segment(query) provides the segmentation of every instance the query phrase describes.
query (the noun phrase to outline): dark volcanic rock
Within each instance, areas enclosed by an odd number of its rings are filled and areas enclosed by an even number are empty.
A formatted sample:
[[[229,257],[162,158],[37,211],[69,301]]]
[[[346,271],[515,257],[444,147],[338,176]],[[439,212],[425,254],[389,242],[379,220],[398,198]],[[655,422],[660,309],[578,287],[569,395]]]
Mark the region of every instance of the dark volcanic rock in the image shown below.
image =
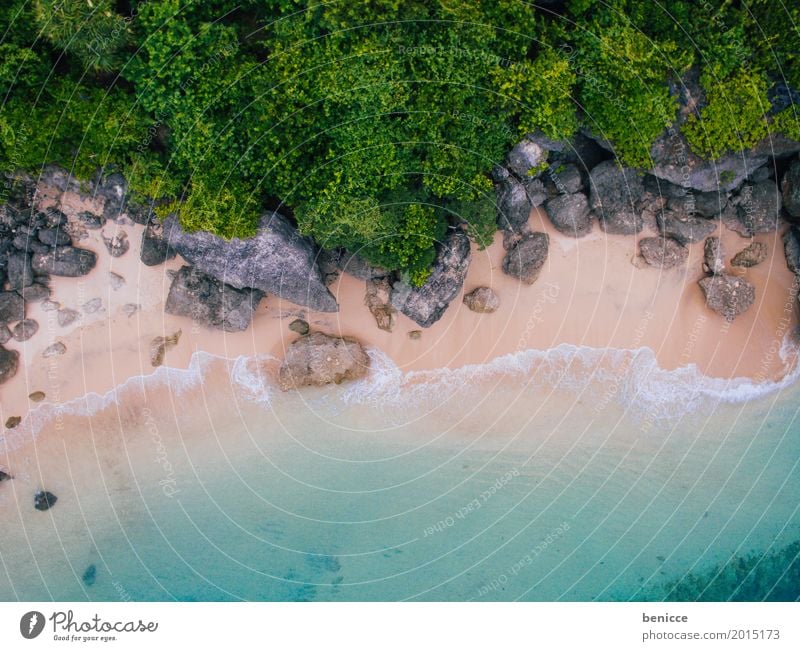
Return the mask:
[[[781,196],[776,184],[770,180],[754,184],[745,184],[740,191],[736,201],[738,219],[744,226],[746,232],[750,234],[774,232],[780,224]]]
[[[74,247],[59,247],[47,253],[35,253],[32,258],[32,266],[35,273],[44,273],[59,276],[75,277],[88,274],[95,266],[97,258],[93,251]]]
[[[759,242],[753,242],[747,247],[735,255],[730,264],[735,267],[743,267],[747,268],[755,266],[767,259],[768,251],[766,244]]]
[[[669,237],[647,237],[640,240],[639,245],[641,254],[643,258],[649,265],[666,269],[671,268],[685,263],[688,256],[688,249],[675,240]]]
[[[12,378],[16,373],[18,368],[19,356],[18,351],[10,350],[0,346],[0,384],[1,384]]]
[[[263,216],[257,234],[251,238],[226,240],[206,232],[184,232],[173,215],[165,221],[165,231],[170,247],[198,270],[236,288],[255,288],[318,311],[333,312],[339,310],[334,298],[325,285],[316,262],[316,251],[312,242],[300,235],[287,219],[277,212]]]
[[[50,288],[45,285],[38,283],[33,284],[24,288],[18,292],[23,298],[25,302],[33,302],[42,301],[50,297],[51,292]]]
[[[496,293],[489,287],[479,287],[464,296],[464,303],[471,311],[479,313],[494,313],[500,306],[500,300]]]
[[[72,242],[70,235],[64,230],[58,227],[40,229],[37,234],[37,236],[42,243],[46,245],[55,247],[60,246],[69,246]]]
[[[46,511],[55,505],[58,498],[53,494],[47,491],[40,491],[42,490],[36,492],[34,499],[34,507],[40,511]]]
[[[784,248],[787,266],[795,275],[800,275],[800,229],[796,226],[791,226],[784,236]]]
[[[334,337],[318,332],[314,332],[295,341],[287,349],[286,356],[279,369],[278,382],[281,390],[285,391],[306,386],[318,386],[361,378],[367,374],[370,364],[370,360],[360,343],[354,339]]]
[[[800,160],[794,160],[791,165],[784,175],[781,183],[783,204],[786,211],[793,217],[800,218]]]
[[[577,166],[570,163],[555,167],[551,166],[543,176],[547,184],[548,190],[556,194],[573,194],[584,189],[582,176]]]
[[[176,254],[169,246],[164,234],[163,224],[157,220],[147,224],[146,228],[143,230],[140,254],[141,261],[148,266],[154,266],[162,263],[169,259],[174,258]]]
[[[0,324],[6,324],[16,322],[22,320],[24,316],[25,307],[23,298],[17,292],[0,292]]]
[[[686,217],[671,211],[663,211],[657,217],[658,226],[662,233],[667,237],[671,237],[682,243],[691,243],[700,242],[716,230],[717,225],[716,221],[706,219],[698,217]]]
[[[514,146],[507,156],[507,166],[509,170],[521,179],[534,175],[542,169],[547,161],[550,149],[562,148],[563,144],[548,139],[541,134],[531,134]]]
[[[11,340],[12,337],[11,332],[7,325],[0,325],[0,344],[4,344]]]
[[[38,322],[32,319],[24,319],[15,325],[12,331],[12,336],[16,341],[23,342],[28,340],[38,332],[39,326]]]
[[[527,223],[533,206],[524,183],[510,175],[507,179],[497,184],[496,188],[497,198],[497,222],[499,228],[509,230],[517,230]]]
[[[503,272],[528,284],[533,284],[537,278],[547,258],[549,247],[549,237],[546,233],[535,232],[525,236],[508,251],[503,262]]]
[[[164,309],[167,314],[189,317],[207,327],[216,328],[231,332],[243,331],[249,327],[254,313],[263,295],[259,290],[249,289],[237,289],[221,282],[188,266],[183,266],[174,277],[169,292]]]
[[[27,253],[21,252],[17,252],[8,255],[7,270],[8,281],[11,289],[20,290],[32,284],[34,277],[30,257]]]
[[[592,231],[592,222],[587,197],[582,193],[564,194],[549,200],[545,204],[545,209],[550,220],[559,232],[576,237],[581,237]]]
[[[99,230],[106,224],[106,218],[101,215],[99,216],[93,213],[85,211],[78,214],[78,220],[84,227],[90,230]]]
[[[699,284],[705,295],[708,307],[722,315],[726,320],[730,321],[740,314],[746,311],[755,302],[755,290],[754,286],[742,278],[725,274],[706,277],[700,280]]]
[[[403,282],[395,282],[390,300],[394,308],[407,316],[423,327],[428,327],[440,319],[450,302],[460,293],[470,262],[470,246],[468,236],[460,230],[451,230],[440,245],[431,273],[426,282],[420,287],[413,287]]]
[[[621,168],[613,159],[601,163],[590,172],[590,205],[604,230],[609,233],[626,234],[634,234],[639,232],[643,225],[638,206],[644,194],[643,180],[633,168]]]
[[[724,254],[719,237],[710,237],[705,240],[704,247],[704,270],[710,274],[719,274],[724,272],[725,265],[724,262]]]

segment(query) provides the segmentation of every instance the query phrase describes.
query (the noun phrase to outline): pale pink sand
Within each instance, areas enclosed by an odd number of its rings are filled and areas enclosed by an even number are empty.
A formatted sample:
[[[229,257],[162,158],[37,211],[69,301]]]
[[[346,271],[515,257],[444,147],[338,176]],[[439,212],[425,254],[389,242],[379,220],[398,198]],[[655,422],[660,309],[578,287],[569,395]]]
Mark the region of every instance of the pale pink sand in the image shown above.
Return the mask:
[[[758,236],[770,249],[770,258],[755,269],[737,271],[756,285],[757,304],[730,324],[706,308],[697,281],[701,276],[702,243],[692,245],[689,263],[685,268],[661,271],[647,266],[637,258],[636,237],[608,236],[596,226],[590,235],[578,241],[555,232],[542,212],[532,211],[531,227],[550,233],[550,256],[539,278],[531,287],[502,274],[503,247],[499,234],[493,245],[481,252],[475,248],[464,292],[486,284],[500,295],[501,307],[495,314],[473,314],[456,298],[442,319],[413,341],[406,334],[420,328],[400,314],[393,334],[379,330],[363,302],[365,283],[344,273],[331,288],[341,305],[338,314],[314,313],[270,295],[262,302],[251,328],[241,334],[210,331],[184,318],[167,315],[162,311],[170,280],[165,272],[182,266],[180,258],[150,269],[138,261],[142,226],[106,224],[106,236],[123,227],[128,233],[132,249],[121,258],[110,258],[96,230],[78,245],[96,251],[99,265],[85,278],[53,278],[53,300],[74,309],[99,296],[105,310],[67,328],[58,327],[55,312],[45,312],[40,305],[29,305],[29,317],[39,320],[40,330],[29,342],[7,344],[21,351],[22,365],[16,377],[0,388],[0,419],[25,415],[31,405],[27,396],[34,391],[43,391],[51,402],[64,402],[91,392],[102,394],[129,378],[154,372],[148,355],[152,338],[182,330],[180,343],[166,354],[165,365],[184,369],[197,350],[231,358],[267,353],[281,359],[285,347],[298,337],[287,325],[301,315],[318,331],[353,336],[385,352],[403,371],[480,364],[501,355],[528,349],[548,349],[563,343],[593,347],[652,348],[660,365],[668,370],[694,363],[703,374],[725,378],[748,376],[760,381],[779,378],[789,370],[778,352],[786,334],[794,331],[797,322],[792,274],[786,267],[780,234]],[[749,242],[724,228],[721,235],[729,259]],[[56,340],[67,346],[66,355],[44,359],[40,353]],[[66,195],[61,202],[66,213],[85,208],[77,195]],[[120,290],[112,290],[108,281],[109,270],[122,275],[127,283]],[[129,318],[120,311],[124,303],[138,303],[142,308]]]

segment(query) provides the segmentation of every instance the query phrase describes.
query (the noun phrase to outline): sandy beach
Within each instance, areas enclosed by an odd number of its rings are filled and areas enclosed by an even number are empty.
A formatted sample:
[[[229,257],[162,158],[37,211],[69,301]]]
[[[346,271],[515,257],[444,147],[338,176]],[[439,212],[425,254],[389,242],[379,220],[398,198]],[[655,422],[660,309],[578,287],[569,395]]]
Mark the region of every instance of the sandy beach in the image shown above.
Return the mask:
[[[538,280],[529,287],[502,273],[502,235],[483,251],[473,245],[472,260],[463,292],[488,285],[500,296],[501,308],[493,314],[474,314],[457,298],[441,319],[414,341],[407,334],[419,327],[400,313],[392,334],[378,329],[364,302],[365,283],[343,272],[330,287],[341,307],[339,313],[315,313],[271,295],[262,300],[251,327],[243,333],[213,332],[187,319],[164,314],[163,307],[171,279],[166,271],[180,268],[183,262],[179,257],[157,267],[147,267],[138,260],[142,229],[140,225],[107,223],[102,231],[92,231],[78,244],[99,254],[97,267],[83,278],[52,278],[52,300],[83,313],[81,319],[66,327],[58,327],[55,311],[45,311],[40,303],[29,305],[28,315],[40,323],[40,332],[27,342],[8,344],[21,352],[21,370],[0,392],[0,418],[24,416],[32,405],[27,396],[36,391],[44,391],[48,403],[63,403],[91,393],[103,395],[133,377],[151,374],[150,343],[154,338],[182,331],[178,345],[166,353],[165,366],[185,369],[197,351],[228,358],[266,354],[281,359],[287,346],[298,336],[287,328],[296,317],[306,318],[314,330],[357,337],[364,345],[380,349],[404,372],[482,364],[501,356],[532,349],[547,350],[563,344],[596,348],[652,349],[661,368],[670,370],[693,365],[704,375],[720,378],[748,377],[757,382],[781,379],[794,364],[781,353],[784,340],[796,327],[794,275],[786,268],[780,232],[757,236],[769,249],[765,262],[751,269],[728,268],[746,277],[756,288],[756,304],[730,324],[706,307],[697,281],[702,277],[702,243],[691,245],[688,265],[667,271],[649,267],[638,256],[637,237],[607,235],[596,224],[592,233],[578,240],[558,233],[541,210],[532,210],[530,227],[550,234],[550,255]],[[127,232],[132,248],[120,258],[111,258],[101,240],[120,229]],[[721,226],[719,234],[728,260],[750,242]],[[92,206],[83,197],[69,193],[60,198],[60,206],[69,216]],[[62,356],[43,358],[44,348],[57,341],[65,344],[67,352]],[[88,315],[82,306],[97,298],[102,302],[100,309]],[[115,290],[109,282],[110,272],[122,277],[125,282]],[[129,317],[122,307],[133,304],[140,307]],[[44,194],[43,206],[56,200]],[[653,235],[645,229],[639,237]]]

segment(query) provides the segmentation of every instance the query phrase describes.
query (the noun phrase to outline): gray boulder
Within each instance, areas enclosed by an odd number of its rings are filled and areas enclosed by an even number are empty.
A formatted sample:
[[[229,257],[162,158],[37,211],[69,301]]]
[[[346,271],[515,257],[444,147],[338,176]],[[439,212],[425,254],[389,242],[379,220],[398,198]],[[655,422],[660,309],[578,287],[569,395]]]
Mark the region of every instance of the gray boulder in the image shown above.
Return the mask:
[[[499,228],[507,230],[518,230],[527,223],[533,206],[526,188],[525,184],[512,176],[510,176],[496,185],[497,203],[497,222]]]
[[[563,234],[575,237],[581,237],[592,231],[592,223],[588,200],[582,192],[574,194],[564,194],[549,200],[545,204],[545,211],[556,229]]]
[[[19,355],[18,351],[7,349],[0,345],[0,384],[4,383],[13,377],[17,372],[19,360]]]
[[[705,295],[707,306],[722,315],[726,320],[731,321],[737,316],[749,309],[755,300],[755,287],[743,278],[726,274],[705,277],[698,282]]]
[[[109,253],[113,257],[120,257],[126,253],[130,247],[130,243],[127,234],[123,229],[110,237],[102,236],[103,241]]]
[[[771,179],[754,184],[746,183],[741,189],[734,202],[737,208],[737,215],[746,232],[750,235],[758,233],[774,232],[780,226],[781,195],[776,184]]]
[[[57,276],[76,277],[88,274],[95,267],[97,258],[95,253],[89,250],[68,246],[54,249],[46,253],[34,253],[31,260],[33,271],[38,274],[49,274]]]
[[[354,380],[366,375],[370,365],[370,359],[359,342],[349,337],[342,338],[330,336],[320,332],[314,332],[295,341],[288,346],[285,358],[279,368],[278,383],[281,390],[286,391],[306,386],[320,386],[333,383],[338,384],[346,380]]]
[[[9,284],[11,289],[20,290],[33,284],[34,278],[30,255],[22,251],[8,254],[7,268],[6,270]]]
[[[26,341],[32,337],[38,332],[39,326],[38,321],[31,319],[24,319],[16,324],[12,330],[12,335],[15,340],[21,342]]]
[[[460,292],[470,264],[470,246],[468,237],[460,230],[451,230],[440,245],[429,277],[421,287],[413,287],[401,281],[394,284],[390,302],[395,309],[406,315],[422,327],[429,327],[441,318],[450,303]]]
[[[176,253],[170,248],[164,234],[163,224],[160,221],[156,220],[147,224],[143,232],[140,253],[141,261],[147,266],[155,266],[163,263],[167,260],[175,257]]]
[[[645,191],[642,179],[633,168],[621,168],[613,159],[601,163],[592,170],[589,176],[590,184],[590,206],[605,231],[609,233],[624,234],[636,234],[642,229],[643,224],[639,211],[639,206]]]
[[[717,222],[698,217],[687,217],[671,211],[663,211],[657,215],[657,223],[660,230],[666,237],[671,237],[682,243],[693,243],[702,241],[708,236],[716,230]]]
[[[316,251],[312,241],[300,235],[287,219],[278,213],[263,215],[256,236],[245,239],[234,238],[228,241],[207,232],[185,232],[173,215],[167,218],[164,226],[168,245],[199,271],[235,288],[255,288],[318,311],[333,312],[339,310],[336,301],[325,285],[316,262]]]
[[[781,183],[783,204],[786,211],[793,217],[800,218],[800,160],[794,160],[784,175]]]
[[[527,284],[534,284],[547,258],[549,249],[549,237],[546,233],[534,232],[524,236],[513,246],[508,251],[503,262],[503,270],[506,274],[516,278]]]
[[[558,194],[573,194],[580,191],[584,188],[582,175],[577,166],[571,163],[566,164],[561,164],[555,167],[551,166],[543,176],[547,183],[548,189],[551,193]]]
[[[0,324],[7,324],[16,322],[24,319],[25,307],[24,300],[22,296],[15,292],[0,292]]]
[[[528,135],[512,149],[507,156],[507,168],[520,179],[534,175],[542,169],[547,161],[550,149],[563,148],[563,144],[549,139],[541,133]]]
[[[368,308],[375,319],[377,324],[380,329],[390,332],[392,331],[396,320],[396,311],[391,302],[391,297],[392,287],[388,278],[377,278],[366,280],[365,304]]]
[[[38,239],[45,245],[54,247],[61,246],[69,246],[72,242],[70,235],[62,228],[58,227],[48,228],[40,229],[37,234]]]
[[[639,243],[640,253],[645,262],[651,266],[667,269],[671,268],[684,264],[688,257],[688,249],[672,238],[666,237],[648,237],[641,239]]]
[[[224,284],[212,277],[197,271],[189,266],[183,266],[175,275],[172,281],[164,309],[166,313],[190,318],[207,327],[220,329],[230,332],[244,331],[249,327],[254,313],[263,295],[261,291],[247,288],[239,289]]]
[[[704,268],[705,272],[714,275],[723,273],[725,268],[724,255],[720,239],[717,237],[709,237],[705,240],[704,247]]]
[[[789,269],[796,275],[800,275],[800,228],[792,225],[783,237],[786,262]]]

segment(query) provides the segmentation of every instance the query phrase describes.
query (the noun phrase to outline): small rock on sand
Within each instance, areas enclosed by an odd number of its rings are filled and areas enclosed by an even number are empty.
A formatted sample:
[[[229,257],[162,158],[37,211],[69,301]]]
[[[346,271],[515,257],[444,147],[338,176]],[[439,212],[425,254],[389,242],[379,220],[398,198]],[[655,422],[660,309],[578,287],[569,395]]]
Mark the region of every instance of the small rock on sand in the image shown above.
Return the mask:
[[[754,241],[747,247],[735,255],[730,264],[735,267],[743,267],[747,268],[755,266],[767,259],[768,249],[765,243]]]
[[[705,240],[704,247],[704,272],[715,275],[724,272],[724,254],[719,237],[709,237]]]
[[[118,290],[123,287],[126,283],[125,278],[118,274],[113,272],[109,272],[109,284],[113,290]]]
[[[168,350],[176,346],[183,332],[179,330],[169,336],[160,336],[156,337],[151,341],[150,350],[150,359],[153,367],[157,367],[163,364],[165,355]]]
[[[57,318],[59,326],[64,327],[70,325],[81,317],[80,313],[73,309],[68,308],[58,309]]]
[[[103,241],[109,253],[113,257],[120,257],[126,253],[130,247],[130,243],[127,234],[124,230],[114,234],[111,238],[103,236]]]
[[[6,421],[4,426],[8,429],[12,429],[18,426],[21,422],[21,417],[17,416],[10,416]]]
[[[15,340],[21,342],[26,341],[32,337],[38,332],[39,326],[38,322],[32,319],[24,319],[15,325],[12,331],[12,335]]]
[[[31,401],[36,403],[40,402],[44,400],[46,396],[44,392],[40,391],[35,391],[28,396]]]
[[[57,501],[58,498],[53,494],[47,491],[43,491],[39,490],[34,497],[34,506],[36,510],[45,511],[53,507]]]
[[[688,250],[673,238],[660,236],[658,237],[649,237],[641,239],[639,243],[641,256],[648,265],[665,269],[673,268],[684,263],[688,256]]]
[[[354,339],[330,336],[320,332],[314,332],[295,341],[288,347],[285,358],[280,367],[278,377],[279,387],[284,391],[305,386],[318,386],[361,378],[367,374],[370,363],[370,359],[359,342]]]
[[[13,479],[11,475],[4,471],[0,470],[0,482]]]
[[[121,311],[129,318],[139,310],[141,306],[138,304],[128,303],[122,306]]]
[[[289,329],[301,335],[305,335],[309,333],[310,328],[308,322],[302,319],[297,318],[289,324]]]
[[[408,332],[408,335],[409,339],[413,340],[417,340],[421,339],[422,335],[422,331],[420,330],[413,330]]]
[[[731,321],[737,316],[747,310],[755,301],[755,287],[743,278],[724,274],[704,278],[699,281],[700,286],[704,293],[708,307],[722,315],[726,320]]]
[[[86,314],[92,314],[103,311],[102,300],[101,298],[97,297],[83,304],[82,309]]]
[[[500,300],[497,294],[489,287],[479,287],[464,296],[463,302],[471,311],[479,313],[493,313],[500,307]]]
[[[60,342],[56,342],[47,347],[43,352],[42,356],[46,358],[65,354],[67,349],[64,343]]]

